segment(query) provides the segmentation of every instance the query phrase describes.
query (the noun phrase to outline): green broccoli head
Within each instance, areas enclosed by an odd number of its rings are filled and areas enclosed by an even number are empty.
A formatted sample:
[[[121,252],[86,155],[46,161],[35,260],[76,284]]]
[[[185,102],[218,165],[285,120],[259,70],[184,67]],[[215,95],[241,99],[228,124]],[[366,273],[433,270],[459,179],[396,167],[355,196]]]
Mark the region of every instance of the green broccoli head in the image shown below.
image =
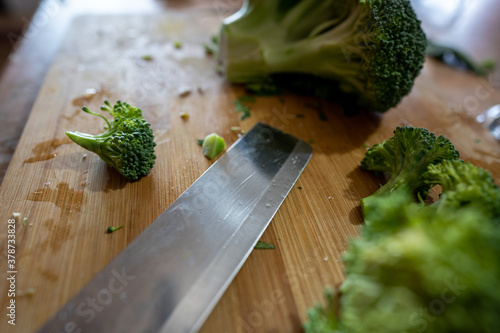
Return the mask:
[[[247,0],[240,11],[225,20],[222,27],[219,42],[219,64],[229,81],[237,83],[262,82],[267,80],[275,74],[289,73],[306,74],[335,81],[343,92],[353,96],[360,105],[369,107],[378,111],[384,111],[398,104],[402,98],[409,93],[413,85],[414,80],[421,70],[425,58],[426,39],[418,20],[408,0],[349,0],[345,1],[325,0],[283,0],[277,1]],[[297,80],[303,79],[299,75]]]
[[[500,190],[489,172],[470,163],[459,160],[445,160],[438,164],[430,165],[424,177],[425,184],[434,185],[441,185],[442,189],[442,194],[439,199],[435,204],[439,207],[443,207],[457,209],[462,207],[471,206],[481,210],[489,219],[500,219]]]
[[[369,332],[406,333],[428,332],[432,333],[479,332],[494,332],[499,323],[497,314],[500,310],[500,292],[496,287],[500,269],[500,234],[497,227],[479,210],[474,207],[463,207],[457,210],[449,207],[439,209],[435,206],[415,203],[408,192],[395,192],[384,198],[374,199],[383,205],[373,219],[373,224],[364,226],[362,237],[352,240],[344,258],[346,278],[339,290],[341,296],[337,306],[330,290],[326,295],[327,303],[323,306],[318,305],[308,311],[308,322],[304,324],[306,333],[362,333]]]
[[[399,219],[393,223],[403,225],[388,236],[364,237],[352,241],[345,259],[347,277],[340,289],[342,294],[340,322],[344,332],[421,332],[493,332],[499,326],[498,315],[500,308],[500,292],[496,286],[500,272],[500,234],[494,223],[482,223],[489,218],[473,207],[457,209],[437,209],[433,206],[411,203],[411,198],[406,196],[406,204],[401,205],[401,200],[394,200],[395,208],[389,211],[379,210],[376,223],[386,223],[394,218]],[[403,191],[390,196],[405,196]]]
[[[77,132],[66,132],[67,135],[76,143],[86,149],[95,153],[108,164],[114,168],[130,181],[134,181],[149,173],[155,162],[156,156],[153,151],[156,145],[154,141],[154,135],[149,123],[143,118],[141,109],[135,107],[123,102],[119,101],[112,107],[108,101],[105,101],[105,105],[101,109],[110,113],[115,119],[111,122],[101,115],[92,112],[84,106],[83,111],[103,118],[107,124],[106,130],[103,134],[94,135]]]
[[[369,150],[362,163],[363,168],[389,174],[391,178],[376,194],[364,199],[365,223],[359,238],[352,240],[344,258],[346,278],[339,290],[341,296],[338,312],[332,310],[331,300],[323,307],[319,306],[310,310],[309,321],[305,326],[308,333],[361,333],[370,332],[405,333],[421,332],[438,333],[495,332],[500,322],[500,292],[496,286],[500,273],[500,235],[499,231],[500,191],[487,171],[457,159],[458,153],[447,139],[436,136],[423,129],[404,127],[396,129],[392,138]],[[442,193],[437,201],[429,204],[415,201],[415,191],[425,191],[434,185],[441,185]]]
[[[396,128],[394,132],[394,136],[388,140],[374,146],[368,150],[361,163],[361,167],[366,170],[381,172],[390,177],[386,184],[369,197],[362,199],[363,211],[365,215],[365,220],[370,220],[369,215],[373,205],[371,202],[374,197],[383,196],[394,191],[401,190],[419,194],[425,196],[431,187],[424,176],[429,165],[436,164],[444,160],[454,160],[458,159],[459,153],[448,139],[443,136],[437,136],[426,129],[405,126]]]

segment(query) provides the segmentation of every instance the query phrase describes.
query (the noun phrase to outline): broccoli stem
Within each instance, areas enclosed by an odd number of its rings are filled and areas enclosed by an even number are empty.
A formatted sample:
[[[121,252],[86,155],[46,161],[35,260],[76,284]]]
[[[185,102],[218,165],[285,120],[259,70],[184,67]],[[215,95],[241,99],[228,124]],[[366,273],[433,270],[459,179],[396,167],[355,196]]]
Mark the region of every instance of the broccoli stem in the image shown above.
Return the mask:
[[[124,225],[120,225],[122,226],[114,227],[111,226],[107,228],[107,233],[112,233],[124,227]]]
[[[101,144],[100,140],[96,139],[96,136],[83,133],[79,132],[73,132],[65,131],[66,135],[73,141],[82,147],[99,155],[102,154]]]
[[[100,135],[91,135],[79,132],[73,132],[65,131],[66,135],[73,141],[82,147],[90,151],[95,153],[103,160],[110,165],[116,168],[116,164],[113,160],[108,157],[108,155],[103,152],[101,144],[105,143],[105,138],[110,136],[110,133],[113,133],[117,131],[108,131]]]
[[[268,42],[261,40],[257,33],[253,36],[245,35],[226,41],[224,29],[220,40],[230,43],[227,48],[232,53],[220,59],[231,59],[224,65],[228,80],[235,83],[259,82],[266,80],[271,74],[280,73],[305,73],[348,83],[341,87],[346,91],[350,92],[354,90],[363,91],[365,83],[359,78],[360,66],[359,52],[350,45],[358,45],[367,38],[366,34],[353,32],[354,28],[360,19],[360,6],[357,6],[341,24],[323,35],[315,36],[314,40],[308,38],[285,44],[276,44],[275,40]],[[294,14],[292,10],[291,17],[286,17],[283,21],[285,31],[293,30]],[[337,20],[330,20],[327,24],[332,24]],[[320,30],[312,32],[319,35]]]

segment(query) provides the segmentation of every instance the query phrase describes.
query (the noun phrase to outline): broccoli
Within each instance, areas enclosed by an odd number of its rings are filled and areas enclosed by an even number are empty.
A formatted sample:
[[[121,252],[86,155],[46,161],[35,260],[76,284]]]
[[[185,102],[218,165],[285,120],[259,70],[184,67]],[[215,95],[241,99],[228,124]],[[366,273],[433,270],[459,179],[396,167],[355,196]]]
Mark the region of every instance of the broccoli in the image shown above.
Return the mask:
[[[406,226],[387,236],[373,237],[369,239],[362,237],[352,242],[345,260],[347,278],[340,288],[342,295],[340,323],[345,332],[430,332],[494,332],[499,325],[498,314],[500,310],[500,292],[496,286],[500,275],[500,233],[493,223],[482,223],[488,218],[479,210],[469,207],[457,210],[449,208],[438,210],[434,207],[414,203],[408,198],[404,205],[396,204],[388,216],[381,209],[377,218],[381,221],[393,220],[392,214],[397,212],[398,222]],[[406,196],[400,192],[391,196]]]
[[[411,332],[447,333],[456,332],[494,332],[500,323],[497,315],[500,310],[500,292],[496,286],[500,275],[500,234],[496,225],[477,206],[466,206],[455,209],[448,206],[438,207],[433,204],[427,205],[414,202],[408,192],[395,192],[386,197],[374,198],[380,205],[373,219],[375,225],[387,227],[385,232],[374,231],[370,225],[364,226],[361,237],[351,241],[349,248],[344,258],[346,278],[338,290],[341,296],[337,312],[332,297],[328,297],[326,306],[317,306],[308,312],[308,322],[304,323],[305,333],[349,333],[382,332],[392,333]]]
[[[123,225],[116,227],[111,226],[106,229],[107,234],[108,233],[112,233],[118,230],[123,228],[125,226]]]
[[[435,204],[438,208],[447,207],[456,209],[467,206],[472,206],[480,209],[485,216],[489,219],[500,219],[500,191],[489,172],[474,165],[469,162],[465,162],[461,160],[445,160],[440,163],[429,166],[427,171],[424,175],[424,183],[431,185],[441,185],[442,189],[442,193],[439,199]]]
[[[271,243],[268,243],[264,241],[258,241],[254,248],[255,249],[275,249],[275,245]]]
[[[224,139],[215,133],[214,133],[207,135],[201,142],[203,152],[204,156],[211,160],[218,156],[226,147],[226,145]]]
[[[105,101],[105,106],[101,106],[101,110],[109,112],[115,119],[110,123],[104,116],[92,112],[86,107],[81,108],[85,112],[103,118],[107,124],[106,130],[103,134],[94,135],[77,132],[65,132],[74,142],[86,149],[95,153],[108,164],[113,167],[126,178],[130,181],[134,181],[149,173],[155,162],[156,156],[153,151],[156,145],[154,141],[154,134],[148,122],[143,118],[141,109],[130,105],[124,102],[119,101],[112,107],[109,101]]]
[[[368,199],[370,210],[359,238],[352,240],[344,258],[346,278],[338,290],[341,296],[337,312],[330,296],[326,306],[312,309],[308,312],[309,321],[303,325],[307,333],[422,332],[436,333],[467,332],[495,332],[500,324],[498,317],[500,310],[500,292],[496,286],[500,276],[500,234],[498,230],[500,211],[500,190],[487,171],[458,159],[458,153],[447,139],[433,135],[423,128],[397,128],[393,137],[369,150],[361,163],[365,169],[392,174],[388,183]],[[415,191],[424,193],[436,185],[442,186],[442,193],[436,202],[429,203],[415,201]],[[443,159],[447,154],[453,158]]]
[[[446,160],[455,160],[459,158],[459,153],[448,139],[443,136],[437,136],[426,129],[405,126],[396,128],[394,132],[394,136],[387,140],[370,148],[361,162],[361,167],[366,170],[375,171],[390,176],[389,180],[372,195],[361,200],[362,204],[365,221],[369,222],[371,210],[373,210],[371,202],[375,197],[386,195],[394,191],[407,191],[422,196],[426,196],[431,186],[423,175],[427,172],[428,166]]]
[[[330,89],[330,82],[335,82],[338,89],[362,106],[382,112],[398,104],[402,98],[409,93],[423,65],[427,43],[419,22],[408,0],[279,0],[275,1],[247,0],[239,11],[223,21],[219,41],[219,66],[229,81],[235,83],[266,83],[276,75],[293,73],[286,81],[304,82],[304,74],[327,81],[317,83]]]

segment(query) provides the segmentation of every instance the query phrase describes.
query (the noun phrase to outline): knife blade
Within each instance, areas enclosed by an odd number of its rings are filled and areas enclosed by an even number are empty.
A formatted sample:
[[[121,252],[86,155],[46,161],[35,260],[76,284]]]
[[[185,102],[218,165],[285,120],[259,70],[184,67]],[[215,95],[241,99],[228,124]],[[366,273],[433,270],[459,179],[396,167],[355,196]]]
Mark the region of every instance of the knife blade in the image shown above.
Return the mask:
[[[199,330],[251,252],[311,157],[312,149],[307,143],[262,123],[258,123],[234,144],[147,228],[47,322],[37,332],[45,332],[195,332]]]

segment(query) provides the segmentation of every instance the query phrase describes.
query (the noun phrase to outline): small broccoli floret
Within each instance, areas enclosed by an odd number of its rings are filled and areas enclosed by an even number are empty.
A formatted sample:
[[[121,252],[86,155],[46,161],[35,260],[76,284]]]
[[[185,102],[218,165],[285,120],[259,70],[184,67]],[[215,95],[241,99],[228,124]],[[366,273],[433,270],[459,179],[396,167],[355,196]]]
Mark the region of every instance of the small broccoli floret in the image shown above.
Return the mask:
[[[223,21],[219,42],[219,65],[229,81],[236,83],[251,83],[266,82],[276,74],[297,73],[297,81],[303,81],[302,73],[336,82],[340,90],[349,95],[361,105],[382,112],[398,104],[402,98],[409,93],[423,65],[427,42],[418,20],[408,0],[348,0],[344,1],[324,0],[267,1],[263,0],[247,0],[239,12]],[[293,77],[288,76],[287,81],[294,81]]]
[[[500,190],[489,172],[470,163],[459,160],[450,161],[446,160],[441,163],[429,166],[428,170],[424,176],[426,184],[433,185],[441,185],[442,189],[442,194],[439,199],[435,204],[439,208],[443,207],[456,209],[462,207],[471,206],[482,211],[484,215],[491,219],[500,219]]]
[[[154,141],[154,135],[149,123],[143,118],[141,109],[135,107],[123,102],[119,101],[112,107],[108,101],[105,101],[105,105],[101,109],[110,113],[115,119],[110,123],[104,116],[91,112],[86,106],[82,110],[90,114],[98,116],[104,119],[107,124],[106,130],[103,134],[94,135],[77,132],[66,132],[67,135],[76,143],[86,149],[95,153],[108,164],[114,168],[130,181],[134,181],[149,173],[155,162],[156,156],[153,149],[156,145]]]
[[[388,140],[374,146],[368,150],[361,163],[361,167],[366,170],[382,172],[390,177],[386,184],[369,197],[362,199],[362,203],[365,220],[370,220],[371,201],[374,197],[383,196],[394,191],[400,190],[418,194],[425,196],[431,187],[424,176],[427,171],[428,166],[446,160],[454,160],[458,159],[459,153],[448,139],[443,136],[438,136],[423,128],[416,128],[404,126],[396,128],[394,132],[394,136]]]

